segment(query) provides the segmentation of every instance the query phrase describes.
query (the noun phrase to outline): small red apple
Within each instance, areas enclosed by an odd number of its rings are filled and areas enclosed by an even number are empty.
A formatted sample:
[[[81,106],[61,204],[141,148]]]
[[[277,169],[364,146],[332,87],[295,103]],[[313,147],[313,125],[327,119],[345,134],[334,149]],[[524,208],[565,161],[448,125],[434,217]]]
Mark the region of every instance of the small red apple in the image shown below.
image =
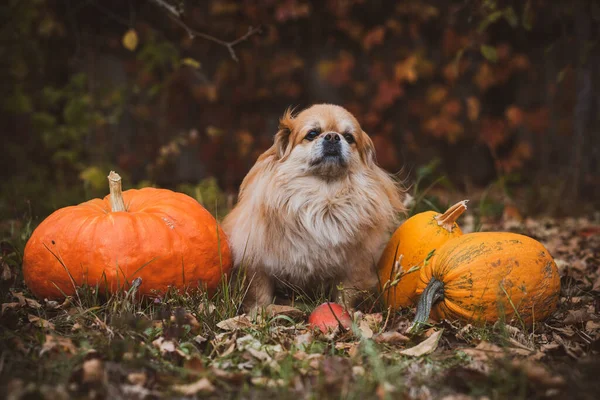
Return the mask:
[[[349,314],[341,305],[334,303],[323,303],[314,309],[309,317],[308,322],[311,328],[319,328],[321,332],[326,333],[333,330],[341,324],[346,329],[351,328],[352,320]]]

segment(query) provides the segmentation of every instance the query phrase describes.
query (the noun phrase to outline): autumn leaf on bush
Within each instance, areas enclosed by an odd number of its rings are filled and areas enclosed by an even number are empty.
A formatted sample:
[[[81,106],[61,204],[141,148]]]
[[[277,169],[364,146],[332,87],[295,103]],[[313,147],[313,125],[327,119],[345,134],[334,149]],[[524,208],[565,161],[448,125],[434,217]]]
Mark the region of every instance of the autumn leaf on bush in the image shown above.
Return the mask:
[[[385,36],[385,26],[378,26],[371,30],[367,33],[363,40],[363,48],[368,52],[372,47],[382,44]]]
[[[462,106],[460,101],[457,99],[451,99],[443,105],[442,110],[442,114],[452,118],[453,117],[458,117],[462,110]]]
[[[448,95],[448,89],[443,86],[435,85],[437,86],[432,86],[428,88],[426,96],[429,105],[439,105],[445,100]]]
[[[445,115],[440,115],[426,120],[423,126],[423,130],[435,137],[440,138],[445,138],[450,143],[455,143],[462,135],[464,131],[462,124],[455,120]]]
[[[504,143],[508,135],[507,123],[503,120],[491,118],[485,118],[482,120],[480,134],[481,139],[492,151],[496,149],[500,144]]]
[[[379,83],[377,93],[373,101],[373,107],[379,110],[387,108],[393,104],[396,99],[403,95],[404,92],[399,83],[389,80],[384,80]]]
[[[523,167],[526,161],[530,159],[532,154],[532,150],[530,144],[521,140],[511,152],[508,157],[497,161],[498,167],[505,173],[510,173],[515,171]]]
[[[133,51],[137,48],[138,42],[138,37],[137,32],[133,29],[129,29],[124,35],[122,39],[122,45],[127,49],[131,51]]]
[[[508,120],[510,128],[515,128],[521,126],[523,122],[524,118],[524,116],[522,111],[519,107],[513,106],[511,106],[506,109],[505,114],[507,120]]]
[[[399,62],[395,65],[395,77],[396,81],[400,82],[405,82],[414,83],[418,77],[416,69],[417,62],[417,58],[414,54],[403,61]]]
[[[281,3],[277,8],[275,12],[275,17],[278,22],[285,22],[289,20],[293,20],[301,18],[306,17],[310,14],[310,5],[306,3],[301,3],[296,0],[289,0]]]
[[[182,65],[185,65],[193,68],[196,69],[200,68],[201,64],[197,60],[188,57],[181,60]]]
[[[444,32],[441,46],[445,57],[452,57],[459,51],[467,47],[469,43],[470,39],[466,36],[460,35],[452,28],[447,28]]]
[[[538,134],[542,134],[548,130],[549,124],[549,112],[547,107],[541,107],[537,109],[526,114],[524,123],[530,131]]]
[[[474,122],[475,121],[479,118],[480,108],[481,108],[479,100],[474,96],[469,96],[466,101],[467,105],[467,115],[470,121]]]
[[[351,75],[355,64],[354,56],[350,53],[342,50],[336,60],[325,60],[320,62],[317,67],[318,72],[320,79],[334,86],[339,87],[350,81],[352,77]]]
[[[475,84],[481,89],[479,90],[486,91],[490,87],[496,84],[496,79],[493,71],[490,65],[486,62],[481,64],[477,73],[473,79]]]

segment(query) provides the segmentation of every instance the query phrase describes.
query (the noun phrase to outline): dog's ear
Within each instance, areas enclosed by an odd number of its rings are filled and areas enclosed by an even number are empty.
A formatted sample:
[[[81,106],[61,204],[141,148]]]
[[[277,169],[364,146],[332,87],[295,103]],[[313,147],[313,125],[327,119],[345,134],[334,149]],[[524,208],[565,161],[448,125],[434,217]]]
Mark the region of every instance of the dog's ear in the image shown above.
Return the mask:
[[[288,108],[280,119],[278,128],[279,130],[275,136],[275,145],[276,155],[277,159],[282,159],[288,155],[291,150],[290,141],[290,136],[293,129],[293,112],[292,108]]]
[[[366,132],[363,131],[362,139],[363,151],[361,152],[361,156],[362,160],[366,165],[371,166],[376,163],[375,147],[373,142]]]

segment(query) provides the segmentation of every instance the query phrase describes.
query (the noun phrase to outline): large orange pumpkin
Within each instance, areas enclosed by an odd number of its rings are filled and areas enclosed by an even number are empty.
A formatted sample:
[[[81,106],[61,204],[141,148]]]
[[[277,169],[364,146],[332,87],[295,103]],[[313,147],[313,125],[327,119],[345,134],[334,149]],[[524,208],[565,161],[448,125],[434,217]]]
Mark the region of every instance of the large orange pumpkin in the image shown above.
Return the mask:
[[[467,199],[455,204],[442,214],[432,211],[428,211],[417,214],[408,219],[395,231],[383,252],[378,263],[378,268],[380,288],[385,305],[394,309],[410,306],[417,300],[416,288],[419,277],[419,269],[414,267],[422,266],[430,253],[452,238],[460,236],[462,232],[456,221],[466,209]]]
[[[135,278],[143,279],[137,293],[144,295],[163,293],[170,287],[181,289],[204,287],[211,291],[216,288],[224,274],[229,272],[232,265],[230,252],[225,235],[211,214],[190,196],[164,189],[147,188],[121,192],[121,178],[112,171],[109,179],[111,194],[103,199],[94,199],[81,204],[60,209],[54,212],[37,227],[25,247],[23,265],[24,278],[27,285],[38,298],[58,298],[75,293],[75,288],[85,284],[106,289],[111,293],[129,287]]]
[[[417,290],[420,295],[414,327],[427,321],[430,311],[434,319],[460,320],[480,325],[487,323],[493,323],[503,317],[507,323],[521,323],[528,325],[546,318],[555,310],[558,304],[560,289],[560,279],[556,265],[548,251],[541,243],[527,236],[506,232],[481,232],[467,234],[450,240],[437,250],[429,265],[421,269]]]

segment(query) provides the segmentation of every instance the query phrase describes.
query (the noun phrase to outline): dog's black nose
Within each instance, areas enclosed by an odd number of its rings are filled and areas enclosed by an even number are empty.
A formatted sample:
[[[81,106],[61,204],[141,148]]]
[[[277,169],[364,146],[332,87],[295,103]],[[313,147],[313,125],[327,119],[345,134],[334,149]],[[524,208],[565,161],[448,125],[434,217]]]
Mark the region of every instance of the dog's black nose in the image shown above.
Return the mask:
[[[328,133],[324,136],[324,140],[330,142],[340,142],[341,138],[341,137],[339,134],[335,133]]]

